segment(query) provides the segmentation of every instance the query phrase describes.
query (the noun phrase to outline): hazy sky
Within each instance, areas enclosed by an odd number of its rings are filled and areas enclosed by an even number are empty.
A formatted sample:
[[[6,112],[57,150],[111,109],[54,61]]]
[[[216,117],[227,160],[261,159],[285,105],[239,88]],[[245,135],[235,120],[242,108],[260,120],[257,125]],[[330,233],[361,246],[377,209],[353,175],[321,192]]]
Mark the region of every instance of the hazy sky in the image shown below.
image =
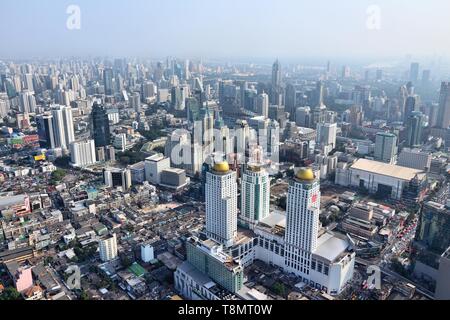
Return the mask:
[[[231,58],[242,57],[266,58],[327,57],[379,57],[413,55],[450,55],[450,1],[446,0],[231,0],[13,0],[0,0],[0,57],[16,57],[92,55],[161,57],[167,55],[179,56]],[[81,8],[81,30],[67,30],[66,23],[68,16],[65,9],[73,3]],[[370,30],[366,25],[368,17],[366,10],[372,4],[380,7],[380,30]]]

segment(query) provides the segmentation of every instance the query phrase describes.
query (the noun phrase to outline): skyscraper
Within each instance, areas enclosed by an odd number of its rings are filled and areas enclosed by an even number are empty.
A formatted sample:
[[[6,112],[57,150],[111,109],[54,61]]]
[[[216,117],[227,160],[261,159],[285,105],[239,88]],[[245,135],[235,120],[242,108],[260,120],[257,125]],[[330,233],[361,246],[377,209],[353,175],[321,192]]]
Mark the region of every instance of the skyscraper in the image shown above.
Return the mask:
[[[227,162],[221,162],[215,164],[212,170],[206,173],[205,195],[206,209],[206,231],[208,236],[223,244],[226,247],[231,247],[237,234],[237,190],[236,173],[231,171]]]
[[[320,208],[320,183],[310,168],[304,168],[299,170],[295,178],[291,181],[288,189],[286,215],[287,220],[286,224],[285,241],[286,245],[285,250],[285,259],[286,269],[297,274],[302,274],[307,276],[311,267],[311,259],[312,253],[316,250],[318,237]]]
[[[395,162],[397,154],[397,136],[391,133],[385,132],[380,132],[376,134],[375,151],[374,156],[376,160],[392,164]]]
[[[269,102],[269,96],[265,93],[263,92],[257,96],[257,108],[256,108],[258,113],[266,118],[268,118]]]
[[[441,87],[439,104],[439,108],[438,125],[440,128],[447,129],[450,125],[450,82],[442,82]]]
[[[417,111],[413,111],[415,112],[412,112],[407,120],[406,124],[407,132],[407,138],[406,140],[407,146],[412,147],[418,147],[421,145],[422,139],[422,130],[424,122],[424,116],[421,112]]]
[[[113,70],[110,68],[105,68],[103,72],[103,77],[105,92],[106,95],[112,95],[114,94],[113,75]]]
[[[110,145],[110,129],[108,116],[105,107],[99,105],[95,102],[93,106],[91,115],[92,121],[92,126],[93,130],[92,135],[95,142],[95,146],[96,148],[100,147],[104,147]]]
[[[57,147],[60,147],[64,149],[69,149],[69,144],[75,140],[72,113],[72,108],[64,106],[58,106],[52,110],[52,114],[53,118],[55,139]]]
[[[414,84],[418,84],[417,83],[419,76],[419,63],[413,62],[415,63],[411,63],[410,70],[410,81],[414,83]]]
[[[337,125],[336,123],[318,123],[317,126],[317,142],[321,147],[325,154],[328,154],[332,150],[334,149],[336,145],[336,141]]]
[[[117,239],[115,234],[111,235],[113,236],[107,236],[106,238],[99,240],[99,244],[100,258],[103,262],[106,262],[115,259],[117,256]]]
[[[260,221],[269,215],[270,203],[270,181],[268,173],[262,166],[260,163],[254,162],[249,164],[247,169],[242,176],[241,189],[241,211],[240,220],[243,225],[251,229]]]
[[[274,63],[272,67],[272,86],[276,88],[280,87],[281,85],[282,79],[281,70],[281,65],[277,59]]]
[[[36,117],[39,139],[40,146],[43,148],[47,148],[52,149],[57,147],[55,139],[55,136],[53,122],[53,116],[50,114],[44,114]]]
[[[71,163],[76,166],[81,167],[94,164],[96,161],[96,154],[94,142],[93,140],[84,140],[86,141],[72,142],[70,145]]]

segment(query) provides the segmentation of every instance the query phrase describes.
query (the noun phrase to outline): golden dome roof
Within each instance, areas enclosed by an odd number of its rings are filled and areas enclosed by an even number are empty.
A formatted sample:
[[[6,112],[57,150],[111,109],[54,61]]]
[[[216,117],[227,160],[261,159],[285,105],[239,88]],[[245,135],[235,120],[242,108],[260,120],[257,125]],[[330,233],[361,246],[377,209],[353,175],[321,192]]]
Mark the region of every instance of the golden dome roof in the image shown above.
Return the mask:
[[[315,179],[314,173],[313,172],[311,168],[302,168],[297,172],[296,177],[301,180],[311,181]]]
[[[223,162],[219,162],[214,165],[214,171],[219,172],[227,172],[231,169],[229,169],[229,164],[225,161]]]

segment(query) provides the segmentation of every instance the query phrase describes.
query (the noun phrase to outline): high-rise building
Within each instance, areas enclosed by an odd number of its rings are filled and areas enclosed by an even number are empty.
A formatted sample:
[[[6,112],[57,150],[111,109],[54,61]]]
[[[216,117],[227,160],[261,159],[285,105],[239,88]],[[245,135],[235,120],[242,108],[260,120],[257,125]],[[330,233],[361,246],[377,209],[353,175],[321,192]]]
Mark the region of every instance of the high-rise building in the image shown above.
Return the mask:
[[[206,173],[205,195],[206,209],[206,231],[208,236],[228,247],[232,246],[237,233],[237,190],[236,173],[231,171],[227,162],[221,162],[215,164],[212,170]]]
[[[286,268],[293,272],[308,275],[311,264],[311,255],[317,248],[317,243],[319,227],[320,203],[321,194],[320,191],[320,184],[319,180],[315,178],[313,171],[310,169],[300,169],[295,179],[291,181],[288,190],[287,199],[285,244],[286,242],[285,260]]]
[[[422,143],[422,129],[424,125],[424,116],[421,112],[417,111],[413,111],[409,116],[406,123],[407,133],[406,142],[407,146],[412,147],[419,147]]]
[[[268,172],[264,169],[260,163],[254,162],[249,164],[242,177],[241,186],[241,206],[240,223],[252,230],[257,223],[269,215],[270,205],[270,180]]]
[[[397,153],[397,137],[395,134],[384,132],[380,132],[376,134],[374,158],[379,161],[385,162],[390,164],[394,164],[396,159]]]
[[[110,261],[116,258],[117,258],[117,252],[118,254],[117,245],[117,241],[116,234],[111,235],[113,236],[108,236],[103,239],[99,240],[100,259],[104,262]]]
[[[269,108],[269,96],[265,93],[263,92],[257,96],[256,109],[258,113],[266,118],[268,118]]]
[[[105,92],[106,95],[113,95],[114,93],[113,74],[113,70],[110,68],[105,68],[103,72],[103,77]]]
[[[280,87],[282,82],[281,64],[280,63],[277,58],[272,67],[272,86],[275,87]]]
[[[59,106],[53,109],[52,108],[52,113],[54,124],[54,129],[56,145],[64,149],[68,149],[70,144],[75,140],[74,131],[72,111],[72,107],[63,106]]]
[[[86,141],[72,142],[70,145],[71,162],[74,166],[81,167],[91,165],[96,163],[96,152],[94,142],[93,140],[84,140]]]
[[[441,87],[439,105],[438,121],[438,125],[440,128],[447,129],[450,125],[450,82],[442,82]]]
[[[416,239],[416,240],[425,245],[427,249],[440,255],[450,246],[450,211],[449,207],[443,204],[429,201],[422,206]]]
[[[91,117],[92,119],[92,126],[93,130],[92,135],[95,142],[95,147],[104,147],[110,145],[110,140],[111,138],[110,133],[110,129],[108,115],[104,106],[101,106],[95,102],[92,109]]]
[[[53,117],[51,114],[44,114],[42,115],[38,115],[36,118],[37,125],[40,145],[43,148],[53,149],[57,147],[55,139],[55,134],[54,130]]]
[[[407,98],[405,104],[405,112],[403,116],[405,116],[403,118],[405,122],[408,120],[412,113],[419,110],[419,96],[415,95],[413,95],[408,97]]]
[[[422,85],[422,86],[426,86],[430,83],[431,77],[431,71],[429,70],[423,70],[422,77],[422,81],[421,79]]]
[[[418,149],[403,148],[400,154],[399,153],[398,161],[397,165],[399,166],[411,168],[421,170],[427,171],[430,169],[432,156],[431,153],[422,151]]]
[[[416,85],[419,78],[419,63],[413,62],[415,63],[411,63],[410,70],[410,81],[414,83]]]
[[[25,91],[21,93],[20,92],[19,98],[20,106],[19,104],[20,108],[19,110],[24,113],[34,113],[36,109],[36,102],[35,97],[33,93],[29,91]]]
[[[145,159],[145,169],[146,181],[155,184],[161,184],[161,174],[163,170],[170,168],[170,158],[166,157],[162,154],[155,154]]]
[[[131,172],[129,168],[123,168],[125,169],[117,168],[107,168],[103,170],[103,174],[104,184],[109,187],[112,188],[121,187],[124,191],[129,189],[132,185]]]
[[[336,146],[337,123],[318,123],[317,126],[317,142],[320,147],[321,147],[325,154],[327,154],[333,150]]]

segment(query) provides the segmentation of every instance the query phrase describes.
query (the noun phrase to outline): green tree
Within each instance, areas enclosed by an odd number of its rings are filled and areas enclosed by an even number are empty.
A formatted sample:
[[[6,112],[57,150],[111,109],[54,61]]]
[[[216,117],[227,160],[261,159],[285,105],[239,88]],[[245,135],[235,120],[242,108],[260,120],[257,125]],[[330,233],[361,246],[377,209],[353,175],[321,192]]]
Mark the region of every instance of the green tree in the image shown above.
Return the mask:
[[[80,295],[79,299],[82,300],[89,300],[89,296],[87,292],[85,290],[81,290],[83,291],[80,293]]]
[[[22,300],[21,294],[13,287],[7,287],[0,296],[0,300]]]
[[[284,284],[279,282],[276,282],[273,286],[272,288],[273,292],[277,294],[277,295],[284,296],[286,295],[286,289]]]

